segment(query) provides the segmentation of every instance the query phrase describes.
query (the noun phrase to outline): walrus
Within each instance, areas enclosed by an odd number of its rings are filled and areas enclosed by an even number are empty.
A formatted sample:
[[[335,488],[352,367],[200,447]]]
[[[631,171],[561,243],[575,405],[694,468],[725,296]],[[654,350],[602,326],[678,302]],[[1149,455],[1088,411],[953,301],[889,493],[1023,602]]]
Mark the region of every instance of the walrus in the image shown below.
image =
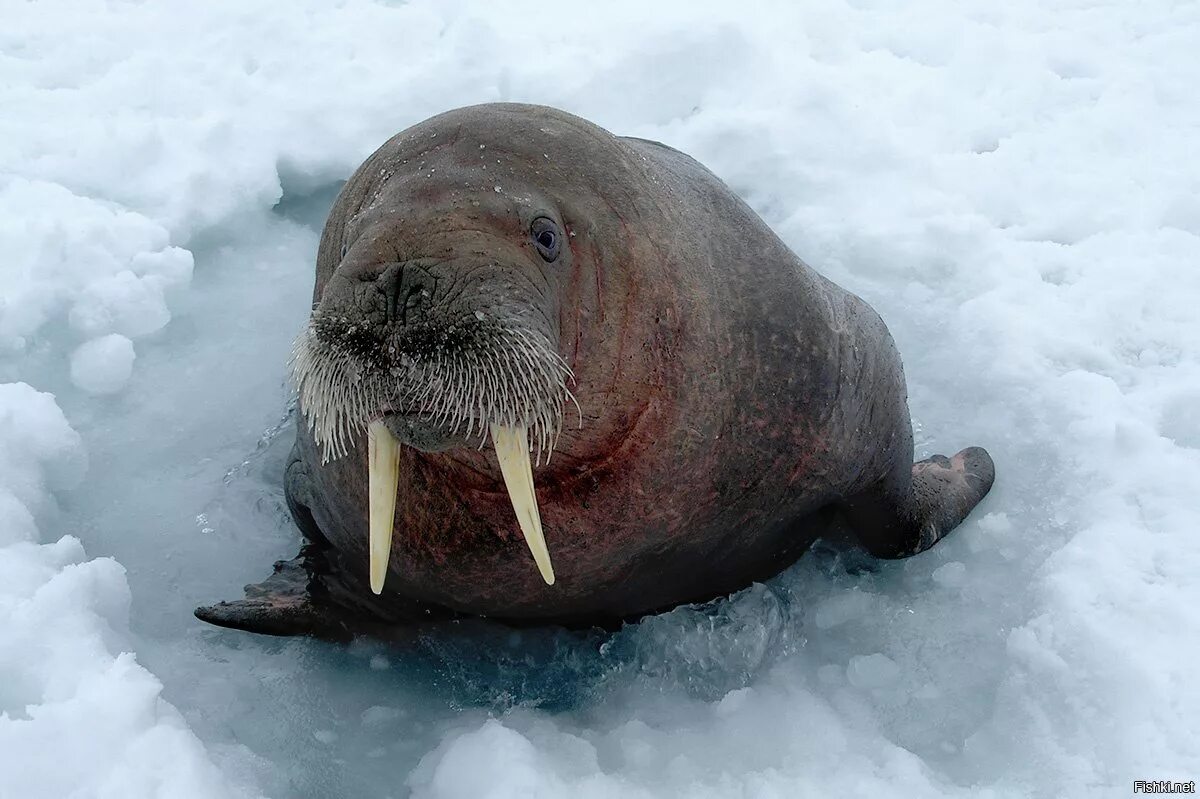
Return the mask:
[[[383,635],[429,618],[481,616],[513,624],[614,625],[682,604],[719,598],[782,571],[837,522],[876,558],[904,558],[927,550],[963,520],[994,483],[994,463],[982,447],[913,462],[913,439],[902,363],[887,327],[869,305],[810,269],[724,182],[691,157],[656,141],[618,136],[563,110],[525,104],[485,104],[443,113],[397,134],[373,153],[341,189],[320,238],[311,319],[297,340],[291,364],[298,392],[296,441],[284,475],[287,504],[306,541],[298,558],[276,563],[274,574],[239,600],[196,609],[205,622],[262,633],[343,638],[364,632]]]

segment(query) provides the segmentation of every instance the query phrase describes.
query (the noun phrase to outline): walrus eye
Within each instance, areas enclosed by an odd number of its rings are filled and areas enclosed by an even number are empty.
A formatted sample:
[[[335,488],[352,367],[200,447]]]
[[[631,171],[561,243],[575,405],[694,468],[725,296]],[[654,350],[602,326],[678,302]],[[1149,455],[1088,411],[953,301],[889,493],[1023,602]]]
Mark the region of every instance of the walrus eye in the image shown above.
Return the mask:
[[[557,259],[560,250],[561,236],[558,227],[554,221],[546,217],[539,217],[531,223],[531,235],[535,246],[542,258],[549,263]]]

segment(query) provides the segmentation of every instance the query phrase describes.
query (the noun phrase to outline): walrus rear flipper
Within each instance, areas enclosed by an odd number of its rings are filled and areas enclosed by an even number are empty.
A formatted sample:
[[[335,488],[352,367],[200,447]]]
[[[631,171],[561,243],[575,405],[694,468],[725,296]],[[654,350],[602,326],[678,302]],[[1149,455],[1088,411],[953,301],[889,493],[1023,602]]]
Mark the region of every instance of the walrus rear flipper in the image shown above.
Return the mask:
[[[299,556],[290,560],[275,562],[273,574],[261,583],[246,585],[244,599],[197,608],[193,613],[201,620],[218,626],[277,636],[306,635],[336,641],[349,641],[354,634],[341,617],[345,613],[331,603],[321,601],[320,592],[316,590],[313,545],[303,547]]]
[[[902,474],[891,482],[846,500],[842,507],[863,546],[875,556],[882,558],[904,558],[923,552],[960,524],[989,491],[994,481],[994,463],[985,449],[970,446],[950,458],[936,455],[912,465],[908,479]]]

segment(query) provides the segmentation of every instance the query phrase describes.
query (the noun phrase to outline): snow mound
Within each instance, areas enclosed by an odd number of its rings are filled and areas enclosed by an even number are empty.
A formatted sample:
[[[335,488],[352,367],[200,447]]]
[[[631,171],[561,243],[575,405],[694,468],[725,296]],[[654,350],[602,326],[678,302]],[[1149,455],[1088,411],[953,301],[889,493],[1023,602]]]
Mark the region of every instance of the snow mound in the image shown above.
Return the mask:
[[[124,210],[108,202],[79,197],[60,185],[22,179],[0,180],[0,251],[6,252],[4,293],[0,301],[0,352],[19,354],[47,328],[52,328],[43,339],[61,345],[67,327],[75,337],[91,338],[116,333],[133,339],[160,330],[171,319],[165,298],[169,289],[186,286],[192,275],[192,253],[170,245],[167,230],[137,213]]]
[[[0,770],[0,795],[18,797],[192,797],[233,795],[233,791],[174,709],[160,698],[162,684],[124,651],[130,595],[123,568],[110,558],[86,560],[80,541],[67,535],[52,543],[39,544],[35,518],[55,515],[50,493],[72,487],[82,478],[85,462],[80,441],[51,396],[19,383],[0,385],[0,571],[0,727],[0,745],[6,766]]]
[[[132,340],[122,335],[114,333],[91,340],[72,352],[70,363],[71,380],[79,388],[91,394],[110,394],[121,390],[128,381],[132,373],[135,356]]]

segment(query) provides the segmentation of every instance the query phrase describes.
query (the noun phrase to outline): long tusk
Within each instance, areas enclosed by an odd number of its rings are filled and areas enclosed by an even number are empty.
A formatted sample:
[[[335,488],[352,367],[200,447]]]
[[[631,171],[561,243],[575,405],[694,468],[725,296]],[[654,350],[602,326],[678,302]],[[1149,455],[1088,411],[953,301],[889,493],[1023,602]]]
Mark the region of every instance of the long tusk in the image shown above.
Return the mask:
[[[368,427],[369,495],[369,569],[371,590],[377,595],[382,593],[387,574],[392,537],[398,480],[400,444],[382,421],[372,421]]]
[[[507,426],[492,423],[491,434],[504,481],[521,530],[542,577],[547,585],[554,585],[555,578],[549,553],[544,538],[534,485],[529,452],[527,426]]]

